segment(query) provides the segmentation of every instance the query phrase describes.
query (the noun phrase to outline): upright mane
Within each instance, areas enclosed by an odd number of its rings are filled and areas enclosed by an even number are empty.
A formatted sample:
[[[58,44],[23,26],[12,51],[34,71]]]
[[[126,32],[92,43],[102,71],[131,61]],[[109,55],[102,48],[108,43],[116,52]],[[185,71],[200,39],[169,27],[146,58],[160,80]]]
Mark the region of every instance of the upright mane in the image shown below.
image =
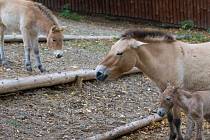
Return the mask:
[[[33,2],[36,7],[51,21],[52,21],[54,25],[58,26],[58,21],[57,20],[51,11],[46,7],[40,3],[36,2]]]
[[[162,41],[171,42],[176,41],[176,38],[172,35],[168,34],[158,31],[141,30],[140,30],[129,30],[127,31],[123,34],[121,36],[122,39],[134,38],[134,39],[145,42],[158,42]]]

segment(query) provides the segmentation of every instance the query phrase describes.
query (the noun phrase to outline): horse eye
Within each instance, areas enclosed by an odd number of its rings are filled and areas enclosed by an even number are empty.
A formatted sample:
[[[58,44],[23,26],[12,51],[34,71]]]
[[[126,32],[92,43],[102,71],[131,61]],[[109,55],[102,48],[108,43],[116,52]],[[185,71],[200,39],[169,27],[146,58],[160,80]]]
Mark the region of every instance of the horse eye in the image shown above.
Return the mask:
[[[54,42],[57,40],[53,39],[53,43]]]
[[[119,55],[119,56],[124,54],[122,53],[124,52],[119,52],[115,55]]]

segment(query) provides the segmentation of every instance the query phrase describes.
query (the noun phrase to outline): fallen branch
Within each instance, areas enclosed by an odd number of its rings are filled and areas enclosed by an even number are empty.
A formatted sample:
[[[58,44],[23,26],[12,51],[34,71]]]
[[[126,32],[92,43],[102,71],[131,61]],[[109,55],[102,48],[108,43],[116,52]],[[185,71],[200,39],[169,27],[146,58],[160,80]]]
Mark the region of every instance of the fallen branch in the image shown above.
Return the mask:
[[[75,40],[110,40],[115,38],[119,38],[120,37],[114,36],[89,36],[73,35],[64,35],[64,41]],[[4,40],[6,43],[15,42],[23,42],[22,35],[5,35]],[[46,42],[46,36],[40,35],[39,37],[39,41],[42,42]]]
[[[155,122],[163,120],[165,118],[161,118],[158,114],[153,114],[155,115],[151,115],[143,119],[133,122],[130,123],[123,126],[118,127],[114,129],[103,134],[99,134],[95,136],[87,138],[87,140],[112,140],[124,135],[141,128],[146,126],[152,123],[153,122]]]
[[[70,83],[71,82],[75,82],[78,78],[78,77],[82,78],[83,82],[85,80],[92,80],[96,78],[95,76],[96,74],[94,70],[78,70],[76,71],[64,72],[48,74],[33,76],[26,77],[13,79],[0,80],[0,94],[2,94],[24,90],[36,88],[52,86],[60,84]],[[128,72],[124,74],[128,74],[140,72],[136,67],[129,72]]]

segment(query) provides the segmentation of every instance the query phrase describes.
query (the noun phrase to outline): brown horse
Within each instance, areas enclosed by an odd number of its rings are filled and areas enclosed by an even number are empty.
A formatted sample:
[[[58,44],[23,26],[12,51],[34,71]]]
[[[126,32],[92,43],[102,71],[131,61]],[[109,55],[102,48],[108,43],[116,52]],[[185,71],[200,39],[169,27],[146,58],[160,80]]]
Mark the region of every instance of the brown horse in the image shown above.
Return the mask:
[[[40,3],[24,0],[0,0],[0,31],[1,33],[0,60],[3,65],[7,65],[7,62],[5,58],[4,49],[4,33],[6,29],[12,31],[20,31],[23,36],[24,47],[25,53],[25,64],[26,68],[28,71],[32,71],[32,69],[30,59],[30,53],[31,49],[33,49],[36,61],[37,66],[41,72],[45,71],[41,63],[38,46],[38,34],[41,33],[47,35],[47,46],[50,48],[57,50],[56,53],[56,57],[62,57],[63,37],[63,29],[60,27],[56,18],[52,13],[51,11],[41,4]]]
[[[161,91],[164,91],[167,86],[168,81],[175,86],[190,90],[210,89],[210,43],[194,44],[190,44],[179,41],[177,41],[175,37],[161,32],[155,31],[145,31],[135,30],[133,31],[129,31],[123,34],[120,40],[115,43],[108,54],[96,68],[96,78],[101,81],[108,79],[112,79],[121,76],[121,74],[130,70],[134,67],[138,68],[144,73],[152,80],[154,81]],[[180,121],[179,111],[178,107],[174,106],[173,109],[173,116],[171,112],[168,113],[168,118],[170,126],[171,133],[170,134],[170,139],[176,139],[176,131],[178,135],[178,139],[182,139],[180,129],[181,119]],[[174,124],[176,127],[177,131],[174,130]]]

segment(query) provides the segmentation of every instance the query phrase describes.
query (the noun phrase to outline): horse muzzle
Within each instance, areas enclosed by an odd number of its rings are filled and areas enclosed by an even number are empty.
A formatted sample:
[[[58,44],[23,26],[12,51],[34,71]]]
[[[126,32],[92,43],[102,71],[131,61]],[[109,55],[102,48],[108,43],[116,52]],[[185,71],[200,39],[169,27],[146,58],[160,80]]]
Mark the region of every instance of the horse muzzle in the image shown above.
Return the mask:
[[[99,81],[105,81],[107,79],[109,72],[109,71],[106,67],[102,65],[98,65],[96,68],[96,79]]]
[[[63,57],[63,51],[61,50],[57,50],[53,52],[55,53],[54,54],[56,58],[59,58]]]
[[[160,117],[164,117],[167,112],[166,113],[166,109],[162,108],[159,108],[157,113]]]

